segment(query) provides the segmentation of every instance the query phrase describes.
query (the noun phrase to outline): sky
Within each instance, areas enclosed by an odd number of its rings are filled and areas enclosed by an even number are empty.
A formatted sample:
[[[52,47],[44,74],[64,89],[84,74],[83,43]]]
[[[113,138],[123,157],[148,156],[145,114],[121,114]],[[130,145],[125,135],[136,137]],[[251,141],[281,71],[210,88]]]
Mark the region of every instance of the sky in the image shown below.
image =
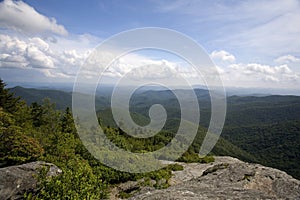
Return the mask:
[[[118,33],[131,29],[147,27],[158,27],[171,29],[179,32],[193,39],[203,48],[214,62],[225,87],[260,88],[260,89],[269,88],[299,91],[300,71],[300,0],[247,0],[243,1],[235,0],[161,0],[96,0],[84,1],[74,0],[70,1],[52,0],[27,0],[21,1],[5,0],[0,2],[0,77],[7,82],[25,83],[29,82],[40,83],[50,82],[55,83],[73,83],[80,68],[93,50],[103,41]],[[107,81],[117,79],[132,71],[133,76],[143,78],[159,79],[163,76],[168,77],[173,69],[196,85],[199,78],[195,77],[193,69],[183,60],[173,55],[155,50],[157,51],[149,51],[133,52],[121,58],[104,75]],[[133,66],[139,66],[144,65],[143,72],[133,70]]]

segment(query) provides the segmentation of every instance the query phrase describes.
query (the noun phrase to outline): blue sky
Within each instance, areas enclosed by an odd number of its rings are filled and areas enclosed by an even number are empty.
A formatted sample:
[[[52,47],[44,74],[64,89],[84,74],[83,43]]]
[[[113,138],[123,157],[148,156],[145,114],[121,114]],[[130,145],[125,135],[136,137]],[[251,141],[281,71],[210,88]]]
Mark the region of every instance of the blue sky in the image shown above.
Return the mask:
[[[117,33],[135,28],[149,27],[159,27],[172,29],[180,32],[192,38],[204,48],[216,64],[225,86],[232,87],[282,88],[292,90],[298,90],[300,81],[300,0],[253,0],[249,1],[227,0],[214,0],[210,1],[198,0],[158,1],[160,0],[104,1],[95,0],[87,1],[36,0],[20,1],[5,0],[0,2],[0,77],[8,82],[73,82],[79,67],[92,50],[102,41]],[[122,63],[114,70],[115,76],[124,74],[129,71],[131,65],[138,64],[141,59],[151,65],[159,65],[163,68],[171,67],[175,68],[182,64],[172,57],[157,53],[140,53],[129,55],[124,59],[127,63]],[[185,73],[186,78],[192,73]]]

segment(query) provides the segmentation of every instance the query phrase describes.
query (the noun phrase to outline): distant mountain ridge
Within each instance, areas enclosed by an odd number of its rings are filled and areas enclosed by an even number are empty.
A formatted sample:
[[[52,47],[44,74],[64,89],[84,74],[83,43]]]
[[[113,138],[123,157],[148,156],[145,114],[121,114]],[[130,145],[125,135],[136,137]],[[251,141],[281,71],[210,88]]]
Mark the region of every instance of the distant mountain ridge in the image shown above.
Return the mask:
[[[29,105],[34,102],[36,102],[42,105],[43,99],[48,98],[52,101],[51,102],[55,103],[57,109],[64,110],[68,107],[72,109],[72,92],[68,92],[59,90],[41,89],[29,88],[25,88],[19,86],[12,88],[10,88],[10,90],[14,95],[20,97]],[[100,106],[96,108],[98,109],[102,109],[110,105],[107,98],[97,96],[96,99],[96,105]]]
[[[48,90],[40,89],[29,88],[25,88],[18,86],[15,87],[10,89],[11,92],[15,94],[15,96],[18,96],[25,100],[28,105],[29,105],[34,102],[36,102],[40,104],[42,104],[43,99],[48,98],[53,102],[55,102],[57,108],[60,109],[64,109],[67,107],[71,107],[72,97],[72,93],[58,90],[52,90],[46,89]]]

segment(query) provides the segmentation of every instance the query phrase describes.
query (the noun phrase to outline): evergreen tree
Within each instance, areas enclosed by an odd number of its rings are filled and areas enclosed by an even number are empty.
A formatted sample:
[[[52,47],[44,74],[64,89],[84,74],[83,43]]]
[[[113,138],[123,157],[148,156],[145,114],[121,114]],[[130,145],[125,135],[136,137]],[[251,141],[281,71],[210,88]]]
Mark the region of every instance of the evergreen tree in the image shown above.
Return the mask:
[[[46,123],[42,120],[43,111],[42,106],[37,103],[38,102],[33,102],[30,107],[31,107],[31,116],[33,124],[35,127],[39,127],[44,124]]]
[[[5,89],[6,85],[0,77],[0,107],[1,107],[6,111],[10,113],[12,113],[16,112],[18,108],[17,104],[19,100],[19,98],[15,98],[14,95],[9,92],[9,89],[6,88]]]
[[[74,123],[73,117],[69,107],[67,107],[62,117],[61,122],[61,126],[62,132],[67,133],[71,133],[75,134],[76,133],[76,129]]]

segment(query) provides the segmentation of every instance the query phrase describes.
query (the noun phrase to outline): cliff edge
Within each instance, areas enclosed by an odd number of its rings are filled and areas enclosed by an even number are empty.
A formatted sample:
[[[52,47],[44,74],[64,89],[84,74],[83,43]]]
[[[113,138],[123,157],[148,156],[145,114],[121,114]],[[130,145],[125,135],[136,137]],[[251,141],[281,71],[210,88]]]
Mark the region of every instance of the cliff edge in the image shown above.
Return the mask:
[[[166,200],[185,199],[189,199],[193,200],[200,199],[300,199],[300,181],[296,179],[284,172],[273,168],[263,166],[259,164],[247,163],[231,157],[223,157],[215,156],[215,162],[207,164],[189,163],[177,163],[184,167],[184,171],[179,171],[173,172],[173,176],[169,181],[170,187],[166,189],[158,190],[147,188],[142,189],[141,191],[129,199],[136,200],[140,199],[147,200],[162,199]]]

